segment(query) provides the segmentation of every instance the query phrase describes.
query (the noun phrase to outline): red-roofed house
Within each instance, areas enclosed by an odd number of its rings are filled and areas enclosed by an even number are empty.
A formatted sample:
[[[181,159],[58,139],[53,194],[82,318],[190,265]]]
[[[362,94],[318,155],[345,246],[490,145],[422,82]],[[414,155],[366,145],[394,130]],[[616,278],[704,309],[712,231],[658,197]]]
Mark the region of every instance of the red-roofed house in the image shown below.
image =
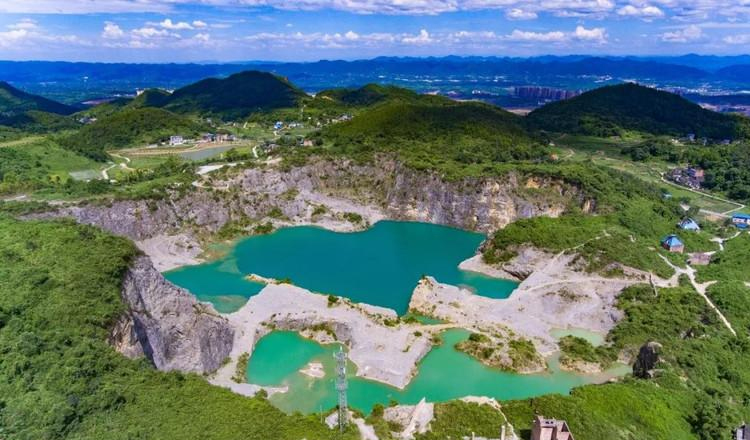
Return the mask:
[[[562,420],[551,419],[547,419],[542,416],[538,415],[535,418],[532,430],[531,440],[575,440],[566,422]]]

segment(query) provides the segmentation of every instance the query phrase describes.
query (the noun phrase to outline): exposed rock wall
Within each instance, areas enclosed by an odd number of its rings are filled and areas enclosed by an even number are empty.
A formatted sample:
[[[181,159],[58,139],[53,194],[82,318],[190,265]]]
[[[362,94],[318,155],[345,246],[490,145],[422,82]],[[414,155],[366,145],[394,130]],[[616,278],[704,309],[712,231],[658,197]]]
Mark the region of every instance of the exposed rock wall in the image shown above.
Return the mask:
[[[422,221],[487,232],[501,228],[520,218],[561,215],[571,204],[588,210],[593,205],[578,189],[555,179],[523,178],[513,173],[499,178],[469,178],[458,181],[445,181],[438,174],[413,170],[392,161],[384,161],[377,166],[360,166],[347,161],[320,161],[286,171],[273,166],[246,169],[228,178],[204,180],[189,191],[176,191],[162,200],[115,201],[107,205],[92,205],[60,208],[57,212],[38,215],[34,217],[70,216],[82,223],[99,226],[113,233],[141,241],[159,235],[172,235],[186,231],[214,233],[231,220],[242,218],[261,219],[275,208],[293,222],[313,223],[313,206],[334,204],[340,211],[358,206],[368,206],[382,213],[375,218],[389,217],[394,219]]]
[[[647,379],[652,378],[658,373],[657,367],[661,360],[660,356],[662,348],[662,344],[652,341],[643,345],[640,349],[637,357],[633,366],[633,374],[635,377]]]
[[[551,179],[523,179],[514,173],[501,178],[471,178],[458,181],[444,181],[439,175],[432,173],[422,173],[400,167],[396,171],[393,186],[386,191],[386,211],[395,218],[423,221],[487,232],[499,229],[518,219],[540,216],[558,216],[564,212],[570,203],[585,208],[586,201],[578,189]]]
[[[231,351],[235,332],[226,319],[218,315],[210,305],[200,303],[187,291],[171,284],[155,269],[148,257],[138,257],[123,279],[122,296],[128,309],[111,332],[110,343],[119,351],[129,357],[145,356],[160,370],[175,370],[200,373],[215,371]]]

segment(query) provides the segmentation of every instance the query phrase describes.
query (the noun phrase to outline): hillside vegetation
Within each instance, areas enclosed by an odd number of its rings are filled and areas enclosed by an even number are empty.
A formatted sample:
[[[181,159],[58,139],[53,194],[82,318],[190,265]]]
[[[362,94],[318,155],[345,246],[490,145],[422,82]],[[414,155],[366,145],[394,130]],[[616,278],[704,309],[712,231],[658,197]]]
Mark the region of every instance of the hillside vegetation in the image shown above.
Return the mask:
[[[488,241],[483,254],[485,260],[492,263],[504,262],[512,258],[520,247],[528,245],[556,253],[577,247],[576,251],[582,259],[587,270],[616,275],[617,270],[613,263],[620,263],[654,273],[668,279],[674,272],[660,257],[659,246],[660,240],[668,234],[679,232],[688,252],[710,251],[716,248],[707,234],[683,234],[676,226],[685,214],[676,201],[664,201],[656,189],[637,179],[623,173],[590,165],[567,165],[558,167],[558,177],[578,186],[595,201],[596,215],[582,214],[574,206],[564,215],[556,219],[541,217],[519,220],[496,232]],[[672,254],[661,252],[664,257],[674,259]],[[683,264],[680,260],[675,260],[675,264]]]
[[[0,82],[0,115],[7,116],[11,116],[33,110],[64,115],[68,115],[77,111],[74,107],[63,104],[40,96],[27,93],[15,88],[6,82]]]
[[[315,98],[326,98],[331,100],[348,106],[363,107],[371,106],[389,100],[397,100],[411,102],[419,101],[424,102],[443,102],[448,99],[437,96],[425,95],[421,95],[411,90],[394,86],[388,86],[376,84],[369,84],[359,88],[347,89],[334,89],[323,91],[317,94]]]
[[[746,118],[718,113],[707,110],[677,95],[634,84],[624,84],[596,89],[574,98],[549,104],[530,113],[525,119],[530,129],[572,134],[580,134],[606,137],[620,135],[626,130],[631,130],[655,134],[682,136],[692,133],[699,137],[705,137],[715,139],[733,139],[750,136],[750,123]]]
[[[417,168],[435,168],[447,163],[469,164],[537,159],[547,156],[547,150],[534,142],[523,130],[519,117],[496,107],[478,103],[456,103],[441,99],[439,103],[389,101],[361,112],[350,121],[332,125],[322,130],[319,136],[334,152],[366,159],[376,152],[396,152],[402,160]]]
[[[43,97],[27,93],[13,87],[5,82],[0,82],[0,126],[10,127],[28,132],[37,133],[77,128],[79,124],[73,119],[66,116],[76,112],[75,108]]]
[[[91,158],[98,160],[103,160],[107,159],[106,150],[149,144],[166,141],[172,135],[179,135],[190,137],[198,135],[205,127],[201,124],[185,116],[175,114],[163,109],[146,107],[120,111],[83,127],[77,132],[63,137],[60,141],[63,146]]]
[[[261,398],[250,399],[211,385],[198,375],[158,372],[145,362],[126,359],[107,344],[106,339],[113,324],[124,310],[120,297],[121,279],[136,251],[132,244],[91,227],[64,222],[22,222],[0,217],[0,354],[0,438],[49,440],[56,439],[177,439],[182,440],[289,439],[330,440],[332,432],[314,416],[286,415]],[[360,438],[354,427],[341,438],[348,439]]]

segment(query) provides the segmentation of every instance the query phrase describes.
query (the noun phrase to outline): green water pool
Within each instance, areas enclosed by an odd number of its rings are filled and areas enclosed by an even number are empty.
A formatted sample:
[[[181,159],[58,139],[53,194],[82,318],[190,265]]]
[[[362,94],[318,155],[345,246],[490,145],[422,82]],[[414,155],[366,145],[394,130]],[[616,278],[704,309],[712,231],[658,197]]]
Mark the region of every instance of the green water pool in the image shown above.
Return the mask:
[[[572,336],[581,338],[586,340],[594,346],[600,346],[604,344],[605,340],[605,336],[599,333],[593,332],[585,329],[575,328],[571,328],[567,329],[554,329],[549,333],[558,340],[566,336]]]
[[[201,300],[213,303],[220,312],[236,311],[250,297],[262,290],[262,285],[244,280],[245,276],[252,273],[265,277],[291,280],[294,284],[313,291],[344,296],[356,301],[391,308],[402,314],[406,312],[411,295],[420,278],[424,275],[434,276],[439,282],[468,287],[480,295],[496,298],[507,298],[517,286],[515,282],[493,278],[458,269],[459,262],[474,255],[485,236],[481,234],[427,223],[383,221],[362,232],[340,233],[310,226],[283,228],[270,234],[242,239],[221,259],[200,265],[186,267],[165,273],[168,280],[189,290]]]
[[[560,371],[556,359],[550,361],[550,373],[524,375],[504,372],[484,366],[473,358],[454,349],[454,345],[468,337],[469,332],[462,330],[448,330],[443,333],[443,343],[432,350],[420,363],[418,374],[403,391],[380,383],[360,378],[355,376],[356,367],[350,364],[348,397],[350,406],[368,413],[377,402],[386,405],[392,400],[405,404],[415,404],[425,397],[428,401],[439,402],[471,395],[494,397],[499,400],[518,399],[553,393],[567,394],[573,387],[605,381],[609,378],[621,375],[629,371],[629,367],[622,365],[599,375],[584,375]],[[292,332],[275,331],[259,340],[248,365],[247,376],[248,382],[270,386],[288,386],[288,392],[274,394],[269,398],[275,405],[287,412],[298,411],[305,413],[324,411],[336,405],[336,396],[334,386],[335,362],[332,354],[340,348],[337,344],[323,346]],[[311,362],[322,363],[326,374],[324,378],[312,378],[298,371]]]

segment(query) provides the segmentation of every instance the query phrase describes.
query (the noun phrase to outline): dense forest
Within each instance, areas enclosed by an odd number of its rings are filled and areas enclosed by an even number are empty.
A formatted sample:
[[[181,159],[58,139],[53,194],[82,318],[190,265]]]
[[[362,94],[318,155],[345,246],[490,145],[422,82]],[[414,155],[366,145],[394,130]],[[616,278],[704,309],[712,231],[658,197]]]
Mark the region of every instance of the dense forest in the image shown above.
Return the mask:
[[[144,107],[124,110],[85,126],[76,132],[63,136],[60,141],[61,145],[71,150],[96,160],[103,160],[107,158],[106,150],[149,144],[167,141],[171,135],[180,135],[187,138],[199,135],[206,127],[190,118],[157,108]]]
[[[301,438],[329,440],[331,431],[314,416],[286,415],[261,398],[249,399],[210,385],[199,375],[157,372],[145,361],[132,361],[117,353],[106,341],[109,330],[124,309],[120,296],[121,279],[136,251],[133,245],[124,239],[111,236],[95,228],[66,222],[23,222],[0,216],[0,350],[0,438],[27,439],[135,439],[239,439]],[[360,438],[353,428],[342,439]]]
[[[161,102],[162,106],[172,111],[180,113],[192,113],[212,115],[228,120],[233,120],[246,117],[255,112],[266,111],[278,108],[296,107],[300,99],[307,96],[304,92],[298,89],[284,79],[265,72],[247,71],[232,75],[224,79],[209,78],[176,90]]]
[[[546,148],[528,136],[522,127],[520,117],[489,105],[478,103],[455,103],[445,100],[438,103],[405,102],[398,100],[376,106],[362,113],[349,122],[335,124],[321,131],[319,137],[337,153],[366,158],[377,152],[395,152],[405,161],[416,167],[441,168],[441,164],[453,162],[460,164],[499,163],[514,161],[544,159],[549,153]]]

